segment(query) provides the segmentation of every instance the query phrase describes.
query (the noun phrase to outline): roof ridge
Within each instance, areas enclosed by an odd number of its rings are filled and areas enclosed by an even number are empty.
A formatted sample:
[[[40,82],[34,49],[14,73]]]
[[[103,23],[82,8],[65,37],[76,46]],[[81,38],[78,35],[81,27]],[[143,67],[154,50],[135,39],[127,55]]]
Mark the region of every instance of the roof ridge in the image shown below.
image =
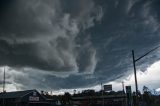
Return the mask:
[[[7,93],[16,92],[20,92],[31,91],[35,91],[35,89],[30,89],[32,90],[25,90],[15,91],[5,92]]]
[[[36,90],[26,90],[22,91],[13,91],[15,92],[11,91],[13,92],[0,93],[0,98],[4,97],[8,98],[6,97],[22,97],[29,93],[33,92],[34,91],[39,92]]]

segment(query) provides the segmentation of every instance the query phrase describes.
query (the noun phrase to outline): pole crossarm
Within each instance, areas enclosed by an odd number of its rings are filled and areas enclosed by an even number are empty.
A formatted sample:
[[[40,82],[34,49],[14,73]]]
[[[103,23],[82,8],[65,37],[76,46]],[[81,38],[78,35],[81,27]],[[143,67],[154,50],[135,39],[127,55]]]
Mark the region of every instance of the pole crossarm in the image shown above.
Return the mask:
[[[160,46],[159,46],[155,48],[146,53],[137,59],[134,60],[135,62],[139,60],[147,55],[160,47]]]

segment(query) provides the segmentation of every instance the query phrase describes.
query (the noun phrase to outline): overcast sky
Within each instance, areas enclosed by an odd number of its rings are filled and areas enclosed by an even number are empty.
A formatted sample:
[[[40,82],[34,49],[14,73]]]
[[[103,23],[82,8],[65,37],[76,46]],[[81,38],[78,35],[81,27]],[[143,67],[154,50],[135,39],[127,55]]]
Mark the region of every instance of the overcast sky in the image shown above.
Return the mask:
[[[24,90],[28,89],[49,90],[71,89],[95,87],[101,83],[105,84],[114,82],[115,89],[121,89],[120,85],[121,81],[126,81],[126,85],[134,85],[134,80],[132,77],[133,72],[132,55],[131,51],[135,49],[135,58],[137,58],[154,48],[160,45],[160,0],[1,0],[0,3],[0,65],[0,83],[2,88],[3,69],[5,65],[6,69],[6,81],[7,85],[6,88],[8,91],[13,90]],[[160,88],[160,77],[155,76],[160,73],[160,50],[159,48],[136,63],[138,74],[138,81],[140,81],[139,86],[141,87],[148,84],[146,82],[150,81],[149,86],[153,89]],[[144,74],[148,72],[150,74]],[[153,78],[155,79],[148,79]]]

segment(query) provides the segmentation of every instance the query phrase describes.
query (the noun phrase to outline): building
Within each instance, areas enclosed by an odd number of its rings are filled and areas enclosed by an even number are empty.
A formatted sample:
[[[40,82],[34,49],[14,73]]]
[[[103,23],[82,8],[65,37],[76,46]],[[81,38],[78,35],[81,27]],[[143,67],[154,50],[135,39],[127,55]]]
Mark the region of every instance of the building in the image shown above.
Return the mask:
[[[76,97],[72,97],[72,105],[77,106],[103,106],[101,105],[106,106],[126,106],[126,101],[127,99],[125,94],[120,94],[122,95],[112,95],[96,96],[86,96]]]
[[[47,101],[45,97],[40,94],[37,90],[28,90],[24,91],[20,91],[12,92],[8,92],[0,93],[0,106],[51,106],[50,102]]]

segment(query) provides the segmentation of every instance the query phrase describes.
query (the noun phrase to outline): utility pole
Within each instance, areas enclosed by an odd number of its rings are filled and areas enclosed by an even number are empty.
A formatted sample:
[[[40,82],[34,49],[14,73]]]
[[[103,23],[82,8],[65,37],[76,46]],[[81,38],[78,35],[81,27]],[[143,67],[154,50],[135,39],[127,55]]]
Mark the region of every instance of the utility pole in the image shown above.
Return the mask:
[[[137,97],[138,93],[138,87],[137,80],[136,67],[135,63],[136,61],[135,62],[134,50],[132,50],[132,54],[133,62],[134,71],[135,83],[136,95]]]
[[[102,106],[104,106],[104,91],[103,84],[101,82],[101,86],[102,96]]]
[[[124,88],[124,82],[122,80],[122,85],[123,93],[125,93]]]
[[[3,81],[3,93],[5,93],[5,68],[4,66],[4,70]],[[3,98],[3,106],[5,106],[5,98]]]
[[[136,59],[135,58],[134,50],[132,50],[132,52],[133,63],[134,71],[135,82],[136,96],[136,100],[138,103],[137,99],[138,101],[138,84],[137,80],[136,67],[136,62],[138,61],[147,55],[159,48],[160,46],[158,46],[154,48],[143,55]],[[138,104],[137,103],[137,105],[138,105]]]
[[[3,81],[3,94],[5,91],[5,68],[4,66],[4,70]]]

